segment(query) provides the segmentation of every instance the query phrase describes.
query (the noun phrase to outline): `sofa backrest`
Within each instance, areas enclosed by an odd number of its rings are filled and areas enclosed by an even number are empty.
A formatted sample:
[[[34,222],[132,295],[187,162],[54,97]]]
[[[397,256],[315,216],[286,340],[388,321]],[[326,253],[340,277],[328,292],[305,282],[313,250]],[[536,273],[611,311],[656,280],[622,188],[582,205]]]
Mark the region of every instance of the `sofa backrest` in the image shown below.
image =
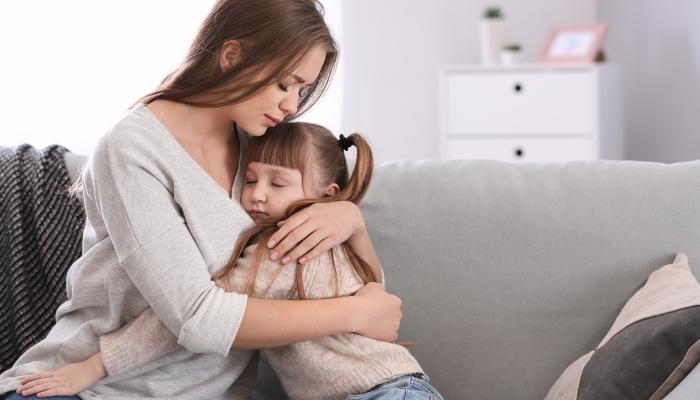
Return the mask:
[[[585,345],[651,272],[672,261],[677,252],[685,253],[696,276],[700,276],[700,161],[670,165],[638,162],[576,162],[561,164],[510,164],[491,161],[432,161],[392,162],[377,167],[372,187],[360,207],[386,274],[388,290],[403,299],[400,340],[419,342],[411,350],[445,399],[508,399],[541,400],[564,369],[580,355]],[[264,362],[253,399],[280,399],[278,381]],[[76,171],[86,158],[79,156],[66,156],[69,172]]]
[[[670,165],[638,162],[575,162],[560,164],[512,164],[490,161],[423,161],[389,163],[378,166],[372,188],[360,207],[386,274],[388,290],[403,299],[400,340],[419,342],[411,350],[445,399],[506,399],[541,400],[567,365],[577,359],[586,343],[651,272],[672,261],[678,251],[686,254],[697,277],[700,272],[700,161]]]

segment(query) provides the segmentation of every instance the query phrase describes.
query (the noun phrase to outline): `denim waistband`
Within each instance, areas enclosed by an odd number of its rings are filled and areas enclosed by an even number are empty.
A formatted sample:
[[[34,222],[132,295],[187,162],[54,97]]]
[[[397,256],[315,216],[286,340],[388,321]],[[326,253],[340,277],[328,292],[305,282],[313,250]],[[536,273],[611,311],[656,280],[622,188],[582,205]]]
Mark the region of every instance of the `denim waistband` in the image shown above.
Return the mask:
[[[383,387],[390,385],[396,382],[411,378],[415,378],[423,380],[429,383],[430,381],[429,377],[425,374],[420,372],[415,372],[417,373],[412,373],[400,376],[395,378],[388,381],[383,382],[375,386],[367,391],[372,391],[380,389]]]

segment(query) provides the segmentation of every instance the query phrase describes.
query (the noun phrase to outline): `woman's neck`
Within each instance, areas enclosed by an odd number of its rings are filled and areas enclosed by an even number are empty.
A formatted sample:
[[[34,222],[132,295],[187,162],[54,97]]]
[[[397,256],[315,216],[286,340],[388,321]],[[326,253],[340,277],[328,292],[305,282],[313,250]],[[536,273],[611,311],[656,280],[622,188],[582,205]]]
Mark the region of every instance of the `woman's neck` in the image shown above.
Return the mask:
[[[173,101],[163,100],[156,100],[146,106],[161,122],[178,141],[205,146],[212,143],[217,144],[228,143],[236,133],[232,128],[234,121],[227,114],[225,108],[208,108],[196,107]]]
[[[232,195],[233,185],[237,172],[240,154],[240,143],[232,120],[228,118],[224,108],[199,108],[171,101],[157,100],[146,106],[171,134],[180,145],[201,168],[211,176],[213,180],[228,193],[229,199]]]

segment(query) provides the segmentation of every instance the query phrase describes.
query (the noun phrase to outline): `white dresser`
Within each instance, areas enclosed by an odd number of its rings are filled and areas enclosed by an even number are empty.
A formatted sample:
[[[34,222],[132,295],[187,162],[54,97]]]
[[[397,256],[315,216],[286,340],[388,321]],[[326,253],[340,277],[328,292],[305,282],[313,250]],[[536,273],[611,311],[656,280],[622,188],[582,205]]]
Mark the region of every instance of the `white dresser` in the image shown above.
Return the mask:
[[[605,65],[555,66],[529,65],[513,67],[460,66],[444,66],[441,72],[441,157],[447,159],[490,159],[511,162],[558,162],[574,160],[624,159],[624,133],[622,109],[621,79],[618,67]]]

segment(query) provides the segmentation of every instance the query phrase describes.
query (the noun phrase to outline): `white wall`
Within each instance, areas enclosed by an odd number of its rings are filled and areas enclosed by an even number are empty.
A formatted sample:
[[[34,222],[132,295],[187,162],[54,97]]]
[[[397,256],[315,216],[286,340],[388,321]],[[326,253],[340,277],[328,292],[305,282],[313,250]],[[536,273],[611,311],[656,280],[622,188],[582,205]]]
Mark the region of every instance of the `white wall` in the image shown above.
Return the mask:
[[[600,20],[609,23],[611,28],[604,47],[610,61],[622,65],[624,73],[624,92],[627,147],[626,152],[628,159],[664,162],[674,162],[700,159],[700,1],[693,0],[598,0],[598,16]]]
[[[130,0],[108,1],[80,0],[38,0],[34,1],[0,1],[0,45],[2,57],[0,69],[0,147],[29,143],[36,147],[58,143],[77,153],[90,154],[97,140],[133,102],[156,87],[165,74],[182,59],[198,26],[215,0]]]
[[[334,77],[331,85],[322,100],[318,102],[310,112],[303,116],[300,120],[316,123],[324,126],[333,132],[337,136],[342,133],[343,111],[344,65],[344,58],[341,57]],[[325,20],[330,29],[333,36],[341,49],[343,48],[344,38],[342,10],[342,4],[343,0],[321,0],[325,10]]]
[[[90,154],[98,138],[110,128],[128,107],[140,97],[154,89],[168,71],[175,67],[184,55],[202,20],[216,0],[35,0],[31,1],[0,1],[0,91],[0,146],[13,146],[26,143],[41,148],[57,142],[75,153]],[[329,93],[305,119],[326,125],[339,135],[342,113],[342,65]],[[327,21],[342,43],[341,0],[323,0],[327,11]]]
[[[447,63],[479,63],[477,27],[481,13],[486,6],[499,5],[507,18],[509,40],[523,44],[525,61],[533,61],[550,27],[556,25],[591,23],[596,19],[596,0],[504,0],[497,2],[478,0],[345,0],[343,4],[344,46],[341,53],[344,63],[343,132],[358,131],[367,135],[371,140],[379,162],[397,159],[414,160],[439,157],[438,142],[439,116],[438,67]]]

